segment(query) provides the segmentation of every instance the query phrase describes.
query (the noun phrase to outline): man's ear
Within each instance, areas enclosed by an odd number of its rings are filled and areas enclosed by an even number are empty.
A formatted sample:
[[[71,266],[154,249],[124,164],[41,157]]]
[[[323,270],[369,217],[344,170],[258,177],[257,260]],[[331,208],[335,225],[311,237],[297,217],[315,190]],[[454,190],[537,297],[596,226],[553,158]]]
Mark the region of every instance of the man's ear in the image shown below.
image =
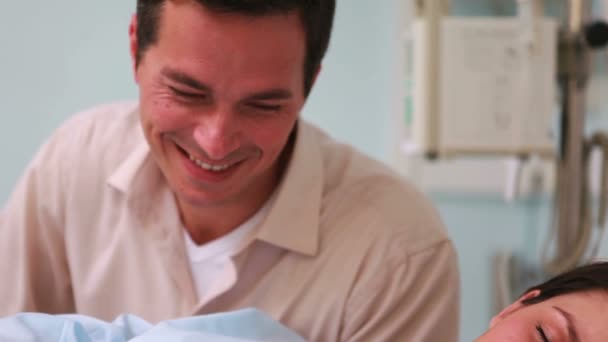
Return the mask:
[[[490,323],[490,328],[492,327],[514,312],[520,309],[525,306],[524,301],[540,296],[541,291],[537,289],[529,292],[525,294],[516,301],[508,306],[492,319]]]
[[[137,29],[138,25],[137,20],[137,15],[133,13],[129,26],[129,43],[130,53],[132,61],[132,68],[134,73],[135,81],[138,82],[137,73],[137,54],[138,50],[137,35]]]

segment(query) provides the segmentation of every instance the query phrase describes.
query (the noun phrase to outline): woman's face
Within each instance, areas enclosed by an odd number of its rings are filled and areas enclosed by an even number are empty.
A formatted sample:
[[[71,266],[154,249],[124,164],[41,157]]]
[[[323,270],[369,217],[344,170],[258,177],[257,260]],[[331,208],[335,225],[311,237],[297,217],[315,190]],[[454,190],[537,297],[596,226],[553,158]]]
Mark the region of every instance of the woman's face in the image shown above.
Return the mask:
[[[537,290],[524,296],[517,302],[511,305],[493,319],[489,330],[482,336],[478,338],[475,342],[497,341],[504,342],[512,341],[517,342],[583,342],[608,341],[608,295],[598,291],[581,292],[559,296],[547,300],[536,304],[524,305],[520,301],[540,295]]]

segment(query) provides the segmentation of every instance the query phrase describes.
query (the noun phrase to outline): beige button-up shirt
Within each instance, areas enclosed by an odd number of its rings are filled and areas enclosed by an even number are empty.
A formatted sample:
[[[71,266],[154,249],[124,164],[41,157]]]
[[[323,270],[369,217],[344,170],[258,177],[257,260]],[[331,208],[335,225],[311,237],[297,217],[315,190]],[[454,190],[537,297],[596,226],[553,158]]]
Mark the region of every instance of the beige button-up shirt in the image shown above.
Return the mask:
[[[74,312],[110,320],[122,313],[136,314],[152,322],[185,316],[225,311],[248,307],[261,309],[311,341],[458,341],[459,283],[456,254],[436,212],[423,196],[385,167],[351,148],[333,141],[319,130],[303,121],[299,121],[294,150],[269,212],[257,230],[254,242],[234,258],[234,276],[225,292],[203,302],[197,299],[185,249],[182,228],[173,195],[154,162],[139,125],[138,108],[133,104],[113,104],[95,108],[76,116],[61,127],[43,147],[26,171],[0,216],[0,316],[25,311],[56,313]]]

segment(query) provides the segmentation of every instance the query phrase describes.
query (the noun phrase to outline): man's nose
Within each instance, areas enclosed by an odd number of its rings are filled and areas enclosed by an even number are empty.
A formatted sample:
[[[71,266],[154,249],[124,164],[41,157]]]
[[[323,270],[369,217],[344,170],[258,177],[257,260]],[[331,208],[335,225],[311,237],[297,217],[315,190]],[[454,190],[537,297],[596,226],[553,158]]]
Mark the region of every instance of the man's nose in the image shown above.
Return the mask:
[[[240,124],[236,115],[227,110],[215,110],[214,112],[201,115],[197,125],[194,130],[194,139],[201,149],[205,151],[208,157],[214,160],[221,160],[239,148]]]

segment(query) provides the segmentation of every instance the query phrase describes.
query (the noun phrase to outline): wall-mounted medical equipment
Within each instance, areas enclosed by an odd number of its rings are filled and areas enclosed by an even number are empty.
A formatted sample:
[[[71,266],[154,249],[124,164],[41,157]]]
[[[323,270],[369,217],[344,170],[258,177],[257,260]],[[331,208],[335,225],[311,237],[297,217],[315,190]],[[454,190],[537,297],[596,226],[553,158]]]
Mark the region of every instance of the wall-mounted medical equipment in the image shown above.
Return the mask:
[[[520,18],[452,17],[434,14],[428,7],[413,25],[413,62],[411,78],[414,86],[410,95],[414,104],[403,148],[409,152],[417,152],[430,156],[446,157],[472,154],[485,155],[508,154],[523,155],[536,154],[551,157],[555,154],[556,135],[555,128],[556,98],[557,24],[554,19],[540,17],[527,23]]]
[[[560,273],[594,257],[605,227],[608,198],[608,135],[602,132],[594,132],[587,137],[584,131],[586,94],[589,76],[593,69],[590,62],[592,50],[605,46],[608,41],[608,25],[602,22],[591,22],[591,0],[563,0],[564,18],[544,17],[543,0],[518,0],[516,17],[450,17],[448,0],[420,0],[416,2],[417,18],[413,22],[406,44],[411,50],[405,90],[406,104],[402,149],[403,153],[435,159],[456,158],[472,156],[512,156],[517,160],[542,158],[553,163],[555,170],[554,198],[550,231],[543,248],[540,265],[546,274]],[[513,300],[513,263],[509,255],[499,255],[495,263],[497,293],[501,307]],[[597,202],[589,190],[589,167],[592,153],[600,154],[602,162]],[[515,176],[522,165],[519,161],[513,169]]]

